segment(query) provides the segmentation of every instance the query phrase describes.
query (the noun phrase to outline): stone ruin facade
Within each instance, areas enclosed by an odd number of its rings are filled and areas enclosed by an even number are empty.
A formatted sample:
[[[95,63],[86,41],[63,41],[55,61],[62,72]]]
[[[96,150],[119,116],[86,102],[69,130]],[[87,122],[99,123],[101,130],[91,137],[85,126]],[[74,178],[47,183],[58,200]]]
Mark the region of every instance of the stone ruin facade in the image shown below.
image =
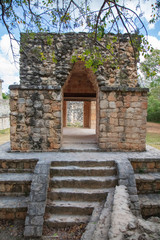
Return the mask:
[[[54,151],[61,148],[63,140],[63,126],[66,126],[66,115],[67,117],[66,104],[67,101],[84,101],[84,121],[87,127],[91,127],[91,110],[92,102],[96,103],[95,119],[96,121],[96,137],[99,148],[105,151],[145,151],[147,103],[147,89],[139,88],[137,84],[137,67],[135,63],[133,51],[127,35],[120,35],[120,44],[113,43],[114,56],[119,56],[120,61],[118,66],[114,64],[114,60],[107,60],[103,65],[99,66],[95,73],[90,69],[85,67],[85,64],[79,57],[77,62],[72,63],[73,56],[82,54],[85,48],[90,47],[91,41],[86,33],[47,34],[21,34],[20,80],[20,85],[14,85],[10,86],[11,133],[11,150],[24,152],[29,151]],[[103,57],[107,57],[107,51],[103,49],[103,44],[112,39],[115,35],[106,35],[101,42],[101,52]]]
[[[10,113],[9,100],[7,99],[3,99],[2,94],[2,84],[3,80],[0,79],[0,130],[4,130],[5,129],[10,128],[9,113]]]

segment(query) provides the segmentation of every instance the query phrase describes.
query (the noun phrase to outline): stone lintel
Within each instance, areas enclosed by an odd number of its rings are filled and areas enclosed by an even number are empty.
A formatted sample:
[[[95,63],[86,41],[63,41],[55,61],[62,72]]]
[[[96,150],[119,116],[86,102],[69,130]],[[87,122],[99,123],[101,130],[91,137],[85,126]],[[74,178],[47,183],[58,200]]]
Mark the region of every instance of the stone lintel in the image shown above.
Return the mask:
[[[59,91],[61,90],[61,86],[51,86],[53,85],[45,86],[37,86],[33,85],[32,87],[32,85],[28,86],[14,85],[10,85],[9,88],[11,90],[18,90],[16,89],[23,90],[55,90]]]
[[[125,87],[119,86],[115,87],[117,86],[113,87],[107,87],[103,86],[99,88],[101,89],[100,90],[104,92],[120,91],[123,92],[147,92],[145,93],[149,92],[149,89],[148,88],[144,88],[136,87],[135,88],[129,87]]]

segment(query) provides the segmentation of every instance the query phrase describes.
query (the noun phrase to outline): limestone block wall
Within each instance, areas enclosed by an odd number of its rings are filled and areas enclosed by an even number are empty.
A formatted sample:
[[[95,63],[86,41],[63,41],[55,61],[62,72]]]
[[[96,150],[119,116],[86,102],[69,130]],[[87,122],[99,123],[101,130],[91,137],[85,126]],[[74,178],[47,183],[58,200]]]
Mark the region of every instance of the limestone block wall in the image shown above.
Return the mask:
[[[100,95],[100,122],[99,129],[100,127],[99,138],[99,147],[108,151],[144,151],[146,147],[145,148],[146,127],[147,105],[147,89],[131,88],[125,89],[119,88],[109,88],[101,88]]]
[[[15,89],[12,89],[11,94],[10,102],[11,114],[10,118],[11,122],[11,149],[14,151],[50,151],[54,149],[59,149],[61,142],[61,94],[59,90],[55,89],[40,89],[36,88],[24,89],[18,88],[15,85]]]

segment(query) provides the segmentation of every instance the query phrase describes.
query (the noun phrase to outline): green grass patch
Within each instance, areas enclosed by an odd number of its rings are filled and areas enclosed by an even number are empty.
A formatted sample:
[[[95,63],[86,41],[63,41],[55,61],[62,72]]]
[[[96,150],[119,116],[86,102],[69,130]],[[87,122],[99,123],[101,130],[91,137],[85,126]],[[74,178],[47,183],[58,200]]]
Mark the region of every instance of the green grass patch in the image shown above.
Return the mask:
[[[10,132],[10,128],[6,128],[8,129],[0,130],[0,135],[5,134],[11,133]]]
[[[160,150],[160,134],[158,133],[147,133],[146,139],[146,143],[151,146],[156,148]]]
[[[68,122],[67,125],[67,127],[72,127],[83,128],[83,124],[81,122],[77,122],[73,123]]]

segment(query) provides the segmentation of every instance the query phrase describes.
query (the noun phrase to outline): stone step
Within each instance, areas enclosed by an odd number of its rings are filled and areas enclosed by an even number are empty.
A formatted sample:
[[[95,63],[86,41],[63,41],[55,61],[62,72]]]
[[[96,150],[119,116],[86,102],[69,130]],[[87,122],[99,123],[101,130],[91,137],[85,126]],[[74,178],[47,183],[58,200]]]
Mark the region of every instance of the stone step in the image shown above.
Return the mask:
[[[160,191],[160,173],[159,172],[157,173],[138,174],[135,174],[136,183],[137,187],[137,190],[139,194],[142,193],[146,194],[149,193],[156,193]]]
[[[113,188],[108,194],[108,195],[104,202],[98,203],[97,207],[96,208],[95,207],[89,222],[81,238],[81,240],[107,240],[108,238],[108,233],[111,223],[111,216],[113,203],[114,192]]]
[[[45,224],[50,227],[63,227],[72,226],[78,224],[88,223],[88,222],[90,218],[90,216],[76,215],[64,215],[54,214],[50,214],[46,220],[45,219]]]
[[[33,174],[29,173],[1,173],[0,176],[0,196],[14,196],[25,195],[25,196],[29,195],[30,191],[30,187],[32,179]]]
[[[102,188],[95,189],[85,188],[51,188],[49,192],[48,193],[48,198],[51,200],[56,200],[73,201],[82,201],[80,200],[87,201],[102,201],[106,199],[108,193],[110,188]]]
[[[52,168],[53,167],[67,166],[71,166],[88,167],[96,167],[107,166],[114,167],[115,165],[115,161],[111,160],[62,160],[64,159],[60,160],[61,159],[53,161],[51,163]]]
[[[91,177],[93,176],[87,177],[89,176],[77,177],[64,176],[62,177],[54,177],[50,179],[50,188],[65,188],[63,187],[70,188],[93,188],[110,188],[114,187],[118,184],[118,180],[116,176],[102,177]]]
[[[31,172],[31,173],[33,172],[38,160],[39,159],[0,159],[0,173],[16,173]]]
[[[21,219],[25,219],[27,211],[27,209],[29,198],[27,197],[22,196],[20,197],[16,197],[0,196],[0,219],[7,220]]]
[[[160,217],[160,193],[158,194],[140,194],[139,197],[140,205],[141,209],[141,213],[144,218],[147,218],[152,216],[156,216]]]
[[[94,208],[95,207],[96,207],[98,203],[97,202],[75,201],[48,201],[46,208],[46,213],[57,214],[74,215],[91,215]]]
[[[79,143],[71,144],[63,143],[61,148],[60,151],[63,152],[99,152],[102,150],[100,149],[99,149],[97,144],[93,143],[87,144],[83,144]]]
[[[70,166],[66,166],[62,167],[51,167],[50,170],[50,177],[57,176],[108,176],[115,175],[116,173],[116,168],[114,167],[103,166],[99,167],[88,167]]]

